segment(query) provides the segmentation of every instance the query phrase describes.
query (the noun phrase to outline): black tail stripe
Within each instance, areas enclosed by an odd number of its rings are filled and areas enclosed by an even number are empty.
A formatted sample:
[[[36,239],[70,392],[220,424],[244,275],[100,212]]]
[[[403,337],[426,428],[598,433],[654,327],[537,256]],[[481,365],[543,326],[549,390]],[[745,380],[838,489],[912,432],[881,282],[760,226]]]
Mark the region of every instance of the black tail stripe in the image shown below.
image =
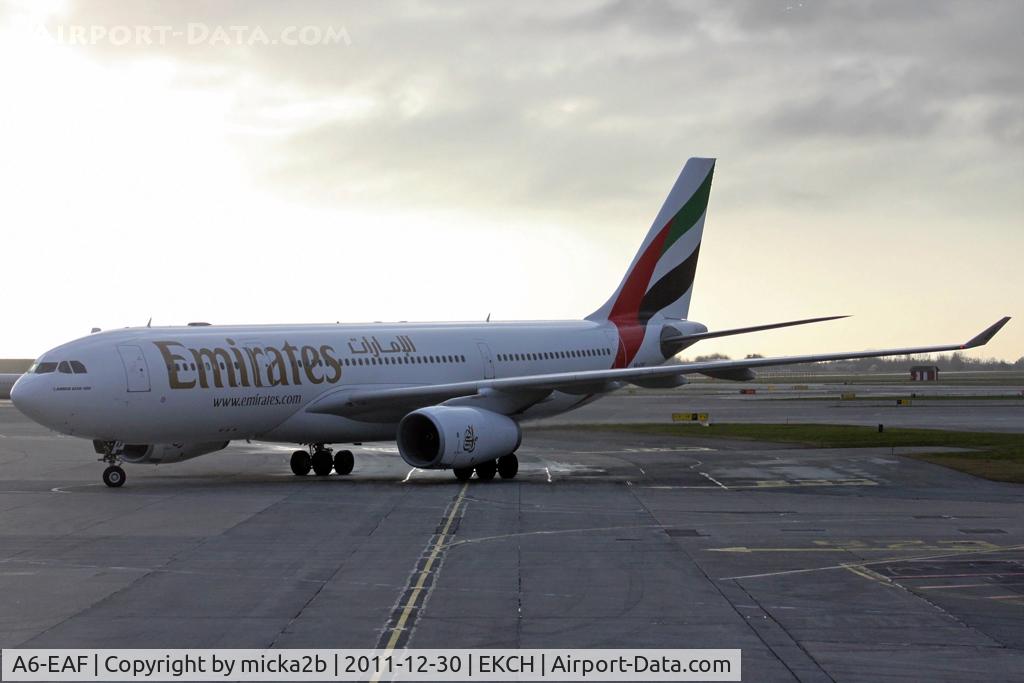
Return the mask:
[[[645,325],[657,312],[669,306],[683,296],[693,285],[700,246],[699,242],[691,255],[680,264],[668,272],[648,290],[641,301],[639,312],[639,322]]]

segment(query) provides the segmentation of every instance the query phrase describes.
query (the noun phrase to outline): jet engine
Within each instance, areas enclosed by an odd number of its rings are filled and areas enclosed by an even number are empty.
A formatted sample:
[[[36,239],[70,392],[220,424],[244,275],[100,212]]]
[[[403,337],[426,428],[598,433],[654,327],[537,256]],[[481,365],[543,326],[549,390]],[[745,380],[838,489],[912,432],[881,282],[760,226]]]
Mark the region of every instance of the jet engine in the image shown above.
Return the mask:
[[[217,442],[152,444],[125,444],[120,456],[125,462],[136,463],[158,464],[178,462],[221,450],[228,445],[230,441],[219,441]]]
[[[403,418],[397,429],[397,446],[404,460],[411,466],[424,469],[466,468],[513,453],[521,443],[521,431],[517,422],[506,416],[477,408],[452,406],[433,406],[414,411]]]

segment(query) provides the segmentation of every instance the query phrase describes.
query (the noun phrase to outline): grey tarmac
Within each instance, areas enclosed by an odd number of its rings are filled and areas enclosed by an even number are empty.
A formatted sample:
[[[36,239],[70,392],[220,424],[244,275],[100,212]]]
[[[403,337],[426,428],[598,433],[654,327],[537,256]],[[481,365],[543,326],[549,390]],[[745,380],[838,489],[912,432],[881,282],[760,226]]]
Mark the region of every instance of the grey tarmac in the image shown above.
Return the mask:
[[[173,466],[126,466],[129,481],[122,490],[103,487],[89,443],[48,432],[0,400],[0,647],[356,647],[670,647],[743,649],[744,681],[1021,680],[1024,669],[1024,496],[1019,486],[985,481],[881,449],[816,449],[701,438],[699,425],[687,439],[590,432],[585,428],[526,429],[516,480],[458,483],[449,472],[410,471],[390,443],[357,447],[353,475],[297,478],[287,472],[288,447],[239,443],[220,453]],[[585,411],[631,412],[638,398],[626,394],[583,409],[564,419],[597,419]],[[993,424],[1014,418],[1016,406],[972,406]],[[756,417],[769,403],[724,398]],[[648,421],[681,403],[672,397],[656,405]]]

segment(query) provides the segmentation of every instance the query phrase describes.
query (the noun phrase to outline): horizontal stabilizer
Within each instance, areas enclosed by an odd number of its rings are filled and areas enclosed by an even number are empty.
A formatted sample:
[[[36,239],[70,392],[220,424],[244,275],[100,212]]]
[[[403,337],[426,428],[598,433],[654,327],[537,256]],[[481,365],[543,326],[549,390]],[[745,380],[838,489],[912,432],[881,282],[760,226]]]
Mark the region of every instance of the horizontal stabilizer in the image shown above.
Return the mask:
[[[664,344],[689,344],[699,340],[744,334],[760,331],[840,319],[850,317],[845,315],[840,315],[798,320],[760,325],[755,326],[697,333],[693,334],[665,336],[660,341]]]

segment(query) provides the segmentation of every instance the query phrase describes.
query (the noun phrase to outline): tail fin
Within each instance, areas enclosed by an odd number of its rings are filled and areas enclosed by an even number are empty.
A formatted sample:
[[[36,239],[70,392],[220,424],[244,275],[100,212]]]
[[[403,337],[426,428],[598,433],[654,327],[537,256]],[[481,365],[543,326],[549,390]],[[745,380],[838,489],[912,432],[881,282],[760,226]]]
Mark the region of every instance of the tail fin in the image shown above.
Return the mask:
[[[694,157],[687,161],[619,287],[603,306],[586,318],[590,320],[612,320],[620,329],[626,325],[643,327],[657,312],[668,318],[686,318],[688,311],[714,168],[715,159]]]

